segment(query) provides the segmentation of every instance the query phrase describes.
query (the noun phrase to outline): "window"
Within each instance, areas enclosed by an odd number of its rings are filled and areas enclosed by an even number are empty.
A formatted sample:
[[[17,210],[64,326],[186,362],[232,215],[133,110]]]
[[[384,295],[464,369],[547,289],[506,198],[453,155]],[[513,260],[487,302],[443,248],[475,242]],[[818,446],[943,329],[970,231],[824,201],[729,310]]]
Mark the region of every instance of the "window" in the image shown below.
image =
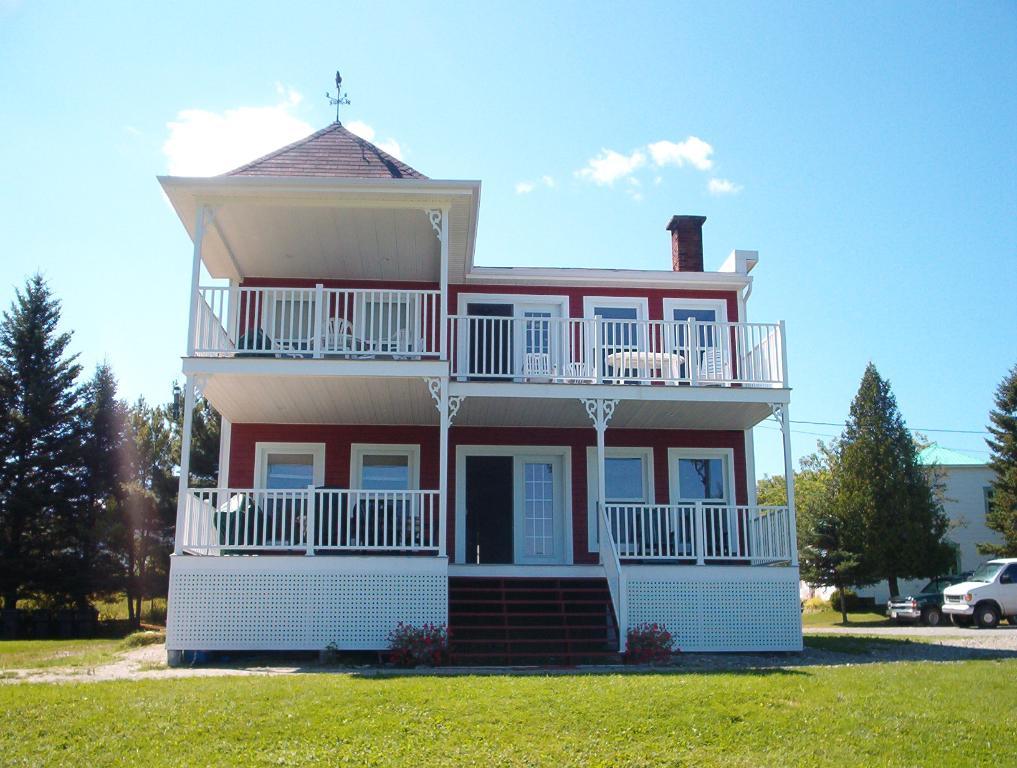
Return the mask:
[[[418,445],[354,444],[351,448],[351,463],[350,484],[352,489],[387,491],[414,490],[419,489],[419,461],[420,449]]]
[[[635,505],[654,504],[653,477],[653,456],[651,448],[637,448],[607,448],[605,458],[605,485],[606,503]],[[588,547],[591,552],[598,551],[598,512],[596,504],[598,491],[598,466],[596,448],[590,447],[587,451],[588,537]]]
[[[993,500],[993,489],[990,485],[983,488],[983,492],[986,520],[991,512],[992,498]]]
[[[605,493],[607,502],[626,502],[645,503],[646,496],[643,460],[641,457],[605,457]]]
[[[362,458],[362,469],[360,481],[360,488],[368,490],[410,490],[410,455],[390,455],[364,454]]]
[[[306,488],[313,483],[313,475],[314,463],[312,454],[297,454],[269,453],[266,458],[266,487],[270,489],[291,489]]]
[[[729,449],[669,449],[669,456],[671,467],[671,494],[673,502],[732,502],[733,477],[732,473],[733,451]]]
[[[321,486],[324,482],[325,447],[323,443],[279,443],[257,442],[255,448],[254,482],[256,488],[280,489],[305,489],[310,485]]]

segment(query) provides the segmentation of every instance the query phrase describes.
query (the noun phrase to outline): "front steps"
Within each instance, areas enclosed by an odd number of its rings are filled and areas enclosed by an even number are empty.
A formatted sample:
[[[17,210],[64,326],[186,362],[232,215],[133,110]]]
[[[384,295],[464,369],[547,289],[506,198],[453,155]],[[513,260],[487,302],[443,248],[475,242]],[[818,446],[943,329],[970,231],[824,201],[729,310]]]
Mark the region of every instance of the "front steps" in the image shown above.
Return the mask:
[[[618,632],[606,578],[449,577],[449,627],[452,664],[461,665],[572,665],[602,663],[618,663]]]

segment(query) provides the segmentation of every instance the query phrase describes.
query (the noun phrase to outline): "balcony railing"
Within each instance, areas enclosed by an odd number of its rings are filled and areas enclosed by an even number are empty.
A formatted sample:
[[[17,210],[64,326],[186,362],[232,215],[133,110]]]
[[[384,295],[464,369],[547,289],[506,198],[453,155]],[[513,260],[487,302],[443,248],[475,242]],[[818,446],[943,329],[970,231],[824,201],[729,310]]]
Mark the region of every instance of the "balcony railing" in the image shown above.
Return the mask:
[[[442,554],[444,549],[442,537],[443,529],[438,491],[421,490],[401,491],[337,490],[316,488],[284,490],[232,489],[188,489],[182,519],[182,548],[186,553],[204,555],[257,554],[312,554],[329,552]]]
[[[793,535],[787,506],[765,506],[724,505],[699,502],[681,505],[645,505],[609,504],[605,506],[607,522],[618,557],[622,560],[712,562],[735,562],[761,564],[788,562],[792,561]]]
[[[195,300],[193,354],[199,356],[341,357],[352,358],[392,357],[410,359],[439,357],[442,316],[439,291],[417,290],[335,289],[318,286],[305,288],[257,287],[200,287]]]
[[[689,321],[654,321],[533,317],[453,316],[450,320],[451,374],[461,379],[541,382],[546,383],[617,383],[775,387],[787,386],[783,324]]]

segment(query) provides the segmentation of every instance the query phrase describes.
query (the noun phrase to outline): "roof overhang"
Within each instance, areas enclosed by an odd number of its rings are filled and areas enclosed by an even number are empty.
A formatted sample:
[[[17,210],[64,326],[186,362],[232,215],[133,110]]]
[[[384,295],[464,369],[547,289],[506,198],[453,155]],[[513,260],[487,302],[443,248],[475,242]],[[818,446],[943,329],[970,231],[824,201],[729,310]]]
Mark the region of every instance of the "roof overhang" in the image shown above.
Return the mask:
[[[745,274],[721,272],[677,272],[669,270],[636,270],[614,269],[516,267],[472,267],[465,277],[465,283],[490,284],[529,284],[575,286],[597,286],[618,284],[630,287],[730,290],[738,290],[752,283],[752,277]]]
[[[475,245],[481,186],[479,181],[396,179],[339,179],[308,177],[222,177],[200,178],[162,176],[158,179],[193,242],[196,235],[198,212],[204,206],[212,211],[201,253],[208,272],[215,278],[280,277],[346,278],[438,281],[439,264],[434,257],[440,249],[426,209],[449,208],[449,261],[472,262]]]

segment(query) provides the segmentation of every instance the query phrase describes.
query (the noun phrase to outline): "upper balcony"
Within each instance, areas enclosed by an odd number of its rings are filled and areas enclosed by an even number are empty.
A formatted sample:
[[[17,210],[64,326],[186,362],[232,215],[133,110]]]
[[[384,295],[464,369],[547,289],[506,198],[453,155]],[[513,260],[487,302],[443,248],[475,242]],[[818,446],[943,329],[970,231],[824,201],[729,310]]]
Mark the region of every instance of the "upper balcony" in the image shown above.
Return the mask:
[[[597,317],[589,318],[454,316],[450,318],[451,375],[462,381],[492,381],[555,384],[577,384],[723,386],[785,388],[787,381],[783,323],[757,323],[650,320],[620,320]]]

